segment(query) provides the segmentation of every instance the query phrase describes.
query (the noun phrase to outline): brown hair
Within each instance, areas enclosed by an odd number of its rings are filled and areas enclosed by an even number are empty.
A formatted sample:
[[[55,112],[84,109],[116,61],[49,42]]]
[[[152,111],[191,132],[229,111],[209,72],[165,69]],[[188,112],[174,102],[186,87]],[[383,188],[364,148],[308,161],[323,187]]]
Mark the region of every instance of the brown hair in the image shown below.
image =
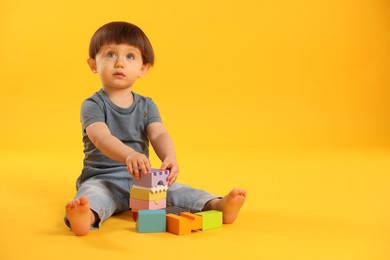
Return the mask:
[[[102,46],[113,43],[118,44],[127,44],[135,47],[139,49],[142,55],[143,63],[144,64],[154,65],[154,52],[151,44],[149,40],[145,34],[140,28],[133,24],[125,22],[112,22],[104,25],[97,30],[92,37],[90,42],[89,51],[89,58],[95,59],[96,55],[99,51]]]

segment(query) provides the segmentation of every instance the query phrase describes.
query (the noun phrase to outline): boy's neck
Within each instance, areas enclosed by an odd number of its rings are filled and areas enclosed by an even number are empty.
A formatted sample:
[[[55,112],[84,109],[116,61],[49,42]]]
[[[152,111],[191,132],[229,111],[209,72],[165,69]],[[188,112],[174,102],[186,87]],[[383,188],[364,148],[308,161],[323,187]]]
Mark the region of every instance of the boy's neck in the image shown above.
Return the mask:
[[[132,92],[132,88],[120,89],[115,89],[103,87],[103,90],[111,101],[116,105],[123,108],[127,108],[131,106],[134,98]]]

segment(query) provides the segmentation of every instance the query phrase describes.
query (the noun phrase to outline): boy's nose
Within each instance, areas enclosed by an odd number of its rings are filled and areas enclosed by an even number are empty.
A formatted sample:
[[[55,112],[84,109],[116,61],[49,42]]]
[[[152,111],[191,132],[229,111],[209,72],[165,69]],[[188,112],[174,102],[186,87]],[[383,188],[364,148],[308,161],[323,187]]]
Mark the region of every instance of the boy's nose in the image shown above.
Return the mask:
[[[123,61],[119,58],[120,59],[117,59],[115,64],[115,68],[123,68],[124,66],[124,65]]]

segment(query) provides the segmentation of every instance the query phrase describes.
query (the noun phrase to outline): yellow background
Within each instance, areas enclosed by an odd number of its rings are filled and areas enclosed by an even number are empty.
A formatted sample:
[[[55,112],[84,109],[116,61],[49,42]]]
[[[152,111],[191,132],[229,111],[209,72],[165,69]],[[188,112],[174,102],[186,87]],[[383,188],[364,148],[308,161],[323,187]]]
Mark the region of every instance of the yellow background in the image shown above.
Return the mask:
[[[0,5],[0,67],[1,91],[0,114],[1,211],[0,259],[11,259],[72,256],[119,257],[148,254],[146,243],[158,243],[157,250],[161,255],[167,248],[174,249],[173,258],[188,254],[201,255],[213,245],[230,249],[208,253],[215,257],[252,259],[389,259],[389,235],[390,111],[390,4],[387,0],[293,1],[284,0],[198,1],[9,1],[1,0]],[[181,169],[180,181],[221,194],[236,186],[248,189],[248,200],[237,222],[218,231],[196,233],[184,238],[161,234],[143,236],[134,232],[134,222],[128,221],[129,213],[110,219],[101,230],[84,239],[73,238],[62,222],[64,204],[74,196],[74,183],[82,166],[82,150],[79,110],[82,101],[100,88],[97,76],[90,72],[86,63],[89,40],[97,28],[109,21],[124,20],[137,24],[144,30],[153,44],[157,59],[155,66],[146,77],[135,84],[134,91],[152,97],[159,106],[163,119],[175,142]],[[152,155],[152,163],[158,167],[159,161]]]

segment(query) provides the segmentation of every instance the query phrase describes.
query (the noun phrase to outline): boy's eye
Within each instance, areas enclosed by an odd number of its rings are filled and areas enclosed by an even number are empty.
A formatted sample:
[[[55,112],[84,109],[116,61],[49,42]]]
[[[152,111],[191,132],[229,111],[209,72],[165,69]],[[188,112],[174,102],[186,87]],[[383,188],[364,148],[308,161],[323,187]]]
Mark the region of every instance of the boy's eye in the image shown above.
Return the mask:
[[[114,52],[110,51],[107,55],[109,57],[116,57],[116,54]]]
[[[129,54],[125,57],[127,57],[127,59],[133,60],[135,58],[133,54]]]

